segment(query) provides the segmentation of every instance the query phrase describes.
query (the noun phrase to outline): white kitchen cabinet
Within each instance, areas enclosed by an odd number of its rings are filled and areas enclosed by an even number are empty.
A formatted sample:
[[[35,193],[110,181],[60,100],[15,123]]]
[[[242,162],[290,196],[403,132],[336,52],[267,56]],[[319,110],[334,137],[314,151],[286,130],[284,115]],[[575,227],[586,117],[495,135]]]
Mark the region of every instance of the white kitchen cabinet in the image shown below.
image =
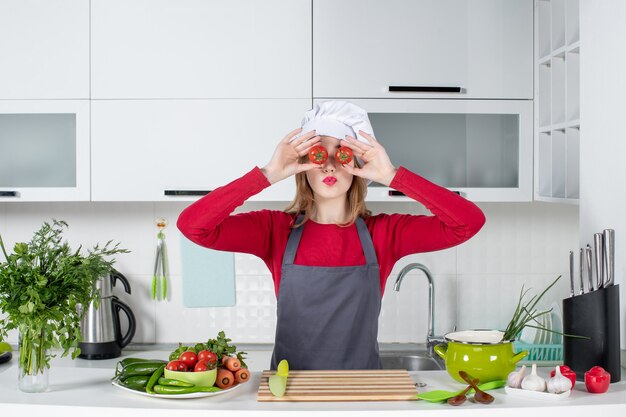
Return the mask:
[[[442,98],[533,99],[533,0],[313,0],[313,97],[318,98]],[[460,92],[445,91],[459,87]],[[401,87],[399,91],[390,91],[393,87]]]
[[[233,0],[229,1],[207,0],[91,0],[91,76],[92,98],[99,99],[151,98],[164,99],[220,98],[311,98],[311,0]]]
[[[90,197],[90,129],[89,100],[0,100],[0,203],[12,201],[88,201]]]
[[[579,0],[537,0],[535,9],[536,29],[535,40],[536,46],[535,85],[535,135],[537,142],[535,149],[535,200],[551,202],[578,204],[579,195],[580,145],[580,50],[579,27]]]
[[[376,137],[385,148],[394,166],[403,166],[433,182],[457,192],[473,201],[532,201],[533,127],[533,103],[528,100],[427,100],[354,99],[353,103],[367,110]],[[413,201],[397,191],[373,182],[368,188],[367,201]]]
[[[312,106],[310,100],[294,99],[252,100],[217,99],[213,100],[93,100],[92,108],[92,201],[188,201],[198,199],[199,195],[232,181],[256,166],[262,167],[269,161],[277,144],[287,133],[300,126],[301,115]],[[273,185],[251,199],[263,201],[279,200],[290,201],[295,193],[294,179],[287,179]]]
[[[1,0],[0,8],[0,99],[89,99],[89,0]]]

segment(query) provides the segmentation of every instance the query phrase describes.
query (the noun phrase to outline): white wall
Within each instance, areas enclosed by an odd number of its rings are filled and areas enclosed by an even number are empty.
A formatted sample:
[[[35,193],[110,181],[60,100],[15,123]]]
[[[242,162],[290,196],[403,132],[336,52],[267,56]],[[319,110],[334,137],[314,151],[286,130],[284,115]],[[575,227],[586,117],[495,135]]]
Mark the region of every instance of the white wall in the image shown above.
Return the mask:
[[[268,270],[259,259],[244,254],[236,254],[237,292],[237,305],[233,307],[188,309],[183,307],[178,246],[179,234],[174,225],[179,213],[187,203],[0,203],[0,233],[10,248],[17,241],[28,241],[43,222],[55,218],[65,220],[70,224],[66,236],[73,248],[81,244],[87,247],[113,239],[133,253],[118,256],[116,266],[131,282],[132,296],[124,295],[120,286],[114,292],[131,306],[139,322],[134,342],[155,343],[199,342],[214,336],[221,328],[237,343],[273,343],[275,324],[275,298]],[[402,266],[414,261],[425,263],[434,274],[436,298],[436,334],[443,334],[453,329],[488,328],[504,328],[511,316],[522,284],[539,292],[559,274],[563,274],[558,287],[546,295],[545,305],[568,295],[567,252],[578,244],[578,207],[543,203],[492,203],[481,205],[487,216],[487,224],[473,239],[458,247],[439,252],[408,256],[397,264],[387,284],[380,321],[380,342],[424,342],[427,329],[427,285],[426,278],[413,271],[404,281],[400,293],[392,291],[393,281]],[[164,231],[169,245],[170,268],[170,301],[156,303],[149,298],[157,230],[153,220],[158,216],[166,217],[172,225]],[[368,205],[375,212],[427,213],[420,205],[411,203],[377,204]],[[284,203],[249,203],[241,207],[242,212],[264,208],[283,209]],[[14,332],[8,341],[15,343],[18,337]]]
[[[626,2],[619,0],[580,0],[581,68],[580,72],[581,88],[581,109],[580,176],[580,244],[592,243],[593,234],[612,227],[616,232],[616,283],[620,284],[621,312],[621,342],[622,350],[626,345],[626,292],[624,288],[626,269],[626,220],[623,209],[626,203],[626,140],[624,132],[626,85],[626,57],[623,52],[626,38]]]

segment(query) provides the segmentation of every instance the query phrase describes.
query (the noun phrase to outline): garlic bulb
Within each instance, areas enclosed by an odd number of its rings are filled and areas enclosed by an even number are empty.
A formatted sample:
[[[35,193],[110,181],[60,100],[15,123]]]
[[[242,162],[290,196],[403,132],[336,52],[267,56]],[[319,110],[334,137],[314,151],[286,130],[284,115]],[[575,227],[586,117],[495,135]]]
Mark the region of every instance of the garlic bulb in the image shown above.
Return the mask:
[[[524,378],[526,369],[526,365],[523,365],[521,369],[518,371],[513,371],[508,375],[507,380],[507,386],[511,387],[512,388],[521,388],[522,381]]]
[[[568,391],[572,388],[572,383],[570,379],[562,375],[560,370],[560,366],[556,366],[555,375],[548,381],[547,386],[548,392],[558,394]]]
[[[532,365],[532,370],[531,374],[526,376],[522,381],[521,387],[526,390],[537,391],[542,392],[546,390],[546,381],[541,377],[537,375],[536,365],[534,362]]]

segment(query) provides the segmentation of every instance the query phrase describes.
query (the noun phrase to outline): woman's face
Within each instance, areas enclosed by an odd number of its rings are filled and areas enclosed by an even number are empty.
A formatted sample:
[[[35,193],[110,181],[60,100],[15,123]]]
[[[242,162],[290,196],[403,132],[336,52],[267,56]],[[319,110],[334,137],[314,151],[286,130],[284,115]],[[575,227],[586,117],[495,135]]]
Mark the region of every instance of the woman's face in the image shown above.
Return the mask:
[[[328,136],[321,136],[321,145],[327,149],[328,153],[328,160],[318,168],[306,171],[306,177],[314,193],[314,198],[318,199],[322,198],[329,199],[335,198],[341,196],[345,196],[351,185],[353,180],[353,175],[348,173],[342,168],[340,163],[336,161],[335,154],[340,145],[340,141],[336,138]],[[354,167],[354,159],[348,164]]]

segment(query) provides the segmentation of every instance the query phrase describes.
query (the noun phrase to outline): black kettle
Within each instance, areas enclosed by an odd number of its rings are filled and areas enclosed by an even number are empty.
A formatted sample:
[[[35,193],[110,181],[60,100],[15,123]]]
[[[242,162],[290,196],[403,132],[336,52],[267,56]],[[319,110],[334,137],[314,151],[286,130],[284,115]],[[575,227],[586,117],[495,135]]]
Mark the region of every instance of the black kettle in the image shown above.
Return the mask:
[[[117,280],[121,281],[126,292],[130,294],[131,290],[128,280],[121,274],[114,270],[110,275],[101,278],[96,282],[96,287],[100,292],[100,304],[97,308],[91,303],[81,321],[81,327],[82,341],[79,345],[81,352],[78,358],[89,359],[108,359],[117,357],[121,355],[122,348],[129,344],[135,334],[136,326],[135,316],[129,306],[121,301],[111,292]],[[128,328],[126,334],[122,335],[120,325],[120,311],[124,312],[128,319]]]

